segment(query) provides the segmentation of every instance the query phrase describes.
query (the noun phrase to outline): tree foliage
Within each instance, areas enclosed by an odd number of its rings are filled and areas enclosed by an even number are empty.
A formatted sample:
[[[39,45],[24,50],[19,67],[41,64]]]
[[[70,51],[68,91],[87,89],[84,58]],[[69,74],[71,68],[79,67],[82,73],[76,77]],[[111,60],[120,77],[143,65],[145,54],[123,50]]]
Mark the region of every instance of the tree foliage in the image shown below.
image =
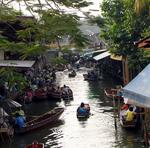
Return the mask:
[[[64,8],[71,8],[81,10],[79,9],[83,7],[87,7],[91,3],[84,0],[79,0],[81,1],[75,0],[2,0],[0,3],[0,25],[3,25],[0,28],[0,50],[14,52],[18,51],[22,59],[25,59],[31,56],[35,56],[42,55],[48,48],[49,50],[49,45],[55,43],[60,50],[64,49],[60,46],[60,41],[65,37],[69,37],[71,44],[81,48],[85,46],[88,42],[87,38],[83,35],[79,28],[79,19],[78,15],[66,13]],[[1,72],[2,75],[6,75],[6,81],[8,81],[10,86],[18,79],[21,83],[24,80],[22,76],[10,69],[3,69]],[[26,7],[26,11],[27,9],[33,17],[28,18],[23,16],[23,10],[21,6],[23,3]],[[11,7],[14,5],[16,5],[17,2],[20,9],[21,10],[17,11]],[[62,59],[56,59],[55,61],[56,63],[67,62]],[[7,74],[11,74],[8,77]],[[10,34],[12,38],[10,38]],[[23,84],[25,83],[22,83],[19,85]]]
[[[135,41],[137,41],[142,38],[144,34],[148,33],[148,29],[150,25],[150,19],[148,14],[143,12],[138,18],[134,10],[134,1],[128,0],[124,0],[120,1],[116,0],[104,0],[101,7],[102,9],[102,13],[103,17],[105,20],[105,24],[103,28],[102,27],[101,35],[105,40],[108,44],[108,46],[111,52],[117,55],[120,55],[124,57],[128,57],[130,64],[132,68],[136,68],[135,63],[136,63],[140,64],[140,60],[141,62],[143,58],[141,51],[143,54],[142,50],[137,48],[134,44]],[[134,60],[134,65],[133,63]]]
[[[10,5],[13,4],[14,0],[6,0],[1,2],[1,8],[0,20],[7,24],[12,30],[16,32],[17,39],[18,39],[22,42],[15,42],[15,44],[20,44],[14,47],[22,45],[23,53],[26,53],[23,57],[27,56],[27,51],[29,51],[29,54],[32,48],[35,52],[36,50],[34,49],[37,49],[37,53],[41,54],[41,49],[39,52],[39,48],[34,48],[40,43],[40,47],[44,47],[45,49],[45,44],[49,44],[53,43],[57,44],[58,48],[61,49],[60,42],[63,38],[67,36],[70,37],[71,43],[72,44],[73,42],[75,46],[79,47],[83,47],[89,42],[79,29],[79,19],[78,15],[65,13],[64,9],[62,9],[66,7],[69,8],[79,9],[87,6],[92,3],[84,0],[79,1],[75,0],[62,0],[64,1],[56,0],[23,0],[15,0],[15,2],[19,4],[23,3],[26,5],[26,9],[33,15],[38,15],[38,18],[33,17],[33,19],[19,19],[18,15],[22,15],[22,13],[18,12],[13,9],[10,9]],[[10,24],[10,21],[15,20],[18,18],[22,27],[24,28],[17,30]],[[3,47],[0,49],[4,49],[3,44],[1,44],[0,47]],[[19,11],[23,12],[23,9]],[[9,44],[13,45],[12,43]]]

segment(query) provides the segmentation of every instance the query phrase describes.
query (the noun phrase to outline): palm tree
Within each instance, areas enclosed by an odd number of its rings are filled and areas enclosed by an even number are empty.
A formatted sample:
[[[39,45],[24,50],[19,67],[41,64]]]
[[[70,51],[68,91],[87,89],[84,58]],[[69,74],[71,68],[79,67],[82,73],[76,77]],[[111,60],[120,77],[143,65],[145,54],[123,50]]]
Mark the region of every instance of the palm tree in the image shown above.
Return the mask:
[[[149,15],[150,13],[150,0],[135,0],[135,10],[137,14],[139,14],[146,8],[147,9],[148,7],[149,11]]]

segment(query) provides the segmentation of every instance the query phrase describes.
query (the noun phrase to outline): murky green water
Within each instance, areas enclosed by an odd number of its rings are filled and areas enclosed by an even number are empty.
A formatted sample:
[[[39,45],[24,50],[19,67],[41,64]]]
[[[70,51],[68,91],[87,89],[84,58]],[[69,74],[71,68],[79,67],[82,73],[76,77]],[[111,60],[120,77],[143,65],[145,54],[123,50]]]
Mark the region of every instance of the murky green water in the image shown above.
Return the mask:
[[[58,73],[58,83],[62,85],[66,84],[70,86],[73,91],[74,95],[74,100],[69,102],[64,102],[64,101],[57,103],[48,101],[33,103],[25,107],[28,112],[33,115],[39,115],[45,112],[51,108],[62,105],[66,107],[65,111],[58,122],[53,125],[48,125],[45,127],[24,135],[15,137],[10,141],[0,142],[0,148],[24,148],[25,144],[32,143],[32,141],[37,140],[44,143],[46,148],[114,148],[140,148],[144,147],[142,141],[141,135],[138,132],[126,130],[121,128],[118,121],[117,126],[117,132],[114,127],[114,123],[113,112],[111,111],[112,103],[108,98],[104,95],[103,88],[111,86],[115,86],[116,82],[112,80],[107,78],[107,79],[96,82],[90,82],[84,81],[82,75],[85,71],[80,70],[75,78],[68,78],[67,72],[62,72]],[[81,102],[88,102],[91,107],[91,112],[93,115],[88,119],[84,121],[79,121],[76,117],[76,110]]]

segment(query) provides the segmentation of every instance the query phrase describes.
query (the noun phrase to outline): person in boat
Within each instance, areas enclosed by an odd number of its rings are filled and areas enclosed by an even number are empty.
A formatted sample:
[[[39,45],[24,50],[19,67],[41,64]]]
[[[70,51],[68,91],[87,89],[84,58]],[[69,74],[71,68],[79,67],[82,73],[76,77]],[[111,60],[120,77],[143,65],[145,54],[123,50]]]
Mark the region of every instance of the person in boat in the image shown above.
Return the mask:
[[[76,75],[76,71],[73,69],[71,73],[72,75]]]
[[[25,127],[25,121],[24,117],[19,115],[19,113],[16,114],[15,125],[17,128],[21,128]]]
[[[129,109],[126,114],[126,121],[133,121],[135,118],[136,113],[133,111],[133,107],[131,106],[130,105]]]
[[[121,110],[126,110],[126,112],[129,108],[129,104],[123,104],[123,107],[122,105]]]
[[[57,92],[57,93],[61,94],[62,92],[61,86],[60,88],[58,85]]]
[[[17,113],[21,116],[25,117],[25,114],[21,107],[19,107],[17,111]]]
[[[18,116],[22,116],[24,119],[25,121],[26,119],[25,114],[21,107],[16,108],[18,109],[12,114],[16,116],[18,114],[20,115]]]
[[[89,111],[85,108],[85,104],[82,102],[78,108],[77,111],[77,113],[82,114],[87,114],[88,112]]]
[[[63,93],[68,95],[69,93],[69,87],[65,85],[64,85],[63,89]]]
[[[125,120],[125,116],[127,112],[127,111],[129,108],[129,104],[123,104],[120,110],[120,119],[123,120],[121,119]]]
[[[33,97],[33,93],[31,89],[30,89],[28,90],[27,90],[25,95],[24,100],[28,102],[31,102]]]

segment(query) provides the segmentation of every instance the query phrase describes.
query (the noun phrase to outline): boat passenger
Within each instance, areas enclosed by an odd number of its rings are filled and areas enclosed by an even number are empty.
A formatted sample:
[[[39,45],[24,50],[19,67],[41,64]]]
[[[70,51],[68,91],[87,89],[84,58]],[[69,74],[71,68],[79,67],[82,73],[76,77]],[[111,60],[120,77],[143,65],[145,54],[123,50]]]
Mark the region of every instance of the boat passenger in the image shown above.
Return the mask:
[[[21,107],[19,107],[17,113],[21,116],[25,116],[25,114]]]
[[[69,87],[65,85],[64,84],[63,91],[65,94],[69,94]]]
[[[58,86],[57,91],[57,93],[62,93],[62,91],[61,87]]]
[[[135,117],[136,113],[133,111],[133,107],[131,106],[130,105],[129,109],[126,114],[126,121],[133,121]]]
[[[20,128],[26,127],[25,126],[25,121],[24,117],[19,115],[19,113],[16,114],[15,125]]]
[[[32,90],[27,90],[27,91],[24,98],[25,101],[30,102],[32,101],[33,95]]]
[[[129,108],[129,104],[123,104],[122,108],[121,106],[120,114],[120,118],[121,120],[125,120],[125,116],[127,112],[127,111]]]
[[[87,113],[87,109],[83,106],[85,106],[83,102],[82,102],[80,106],[79,108],[78,106],[77,112],[81,113],[82,114],[83,114]]]
[[[16,114],[20,114],[18,115],[21,116],[25,119],[23,120],[26,120],[25,114],[23,110],[22,111],[21,107],[18,107],[16,111],[13,113],[12,114],[16,116]]]
[[[74,69],[73,69],[71,73],[72,75],[76,75],[76,73]]]
[[[129,105],[127,104],[123,104],[123,107],[122,105],[121,110],[128,110],[129,109]]]

